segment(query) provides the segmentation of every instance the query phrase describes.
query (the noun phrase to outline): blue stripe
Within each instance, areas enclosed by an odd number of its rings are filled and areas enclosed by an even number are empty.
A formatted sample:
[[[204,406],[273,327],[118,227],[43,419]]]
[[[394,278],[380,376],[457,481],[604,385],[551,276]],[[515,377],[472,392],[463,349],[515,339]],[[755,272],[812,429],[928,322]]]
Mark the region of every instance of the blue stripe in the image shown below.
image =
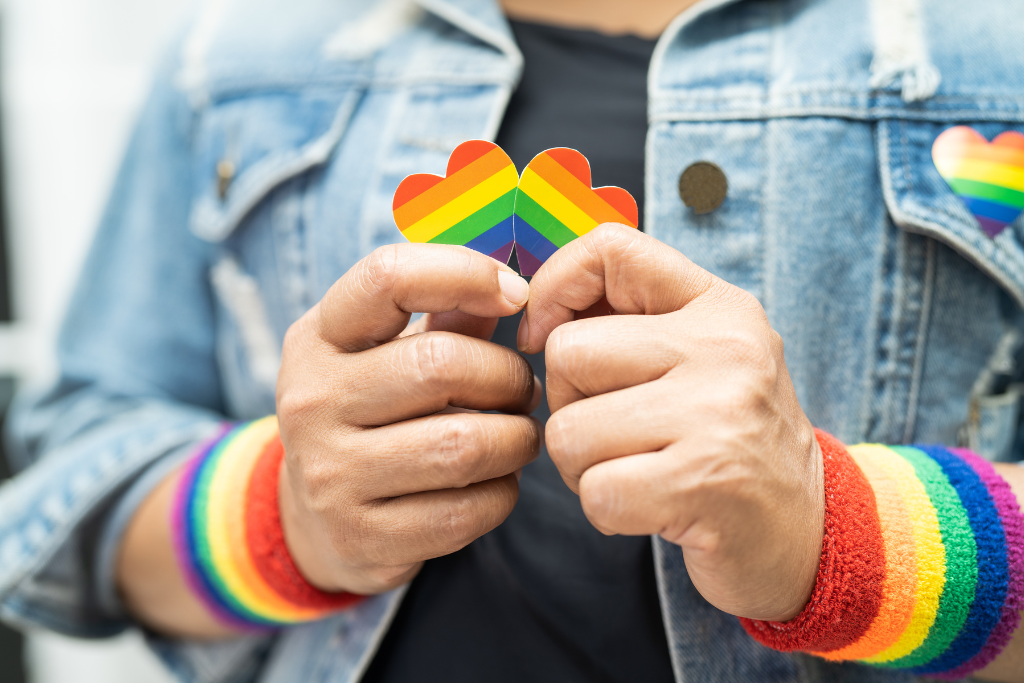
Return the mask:
[[[961,198],[973,214],[977,216],[981,216],[1009,224],[1013,222],[1021,212],[1020,208],[1007,205],[980,198],[968,196],[961,196]]]
[[[984,483],[973,469],[961,459],[941,446],[915,446],[927,454],[941,467],[958,494],[968,517],[977,547],[977,582],[975,588],[975,597],[961,631],[942,655],[921,666],[911,669],[913,673],[926,674],[952,670],[975,656],[987,642],[989,635],[1000,619],[1009,581],[1005,537],[999,512]]]
[[[513,218],[511,215],[503,220],[466,244],[466,246],[484,254],[490,254],[502,247],[513,241],[514,237],[513,228]]]
[[[515,238],[517,244],[542,263],[557,251],[558,247],[531,226],[521,216],[515,215]]]

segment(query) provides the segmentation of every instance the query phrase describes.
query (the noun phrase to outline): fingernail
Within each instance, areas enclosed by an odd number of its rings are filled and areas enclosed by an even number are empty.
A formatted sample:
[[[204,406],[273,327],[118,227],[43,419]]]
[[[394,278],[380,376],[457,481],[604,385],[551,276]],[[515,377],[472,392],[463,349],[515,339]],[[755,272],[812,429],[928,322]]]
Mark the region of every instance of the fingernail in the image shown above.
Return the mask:
[[[517,335],[517,346],[520,352],[526,352],[529,339],[529,329],[527,316],[523,315]]]
[[[499,286],[504,297],[510,302],[517,306],[521,307],[527,302],[529,295],[529,285],[525,280],[514,273],[499,270],[498,274]]]

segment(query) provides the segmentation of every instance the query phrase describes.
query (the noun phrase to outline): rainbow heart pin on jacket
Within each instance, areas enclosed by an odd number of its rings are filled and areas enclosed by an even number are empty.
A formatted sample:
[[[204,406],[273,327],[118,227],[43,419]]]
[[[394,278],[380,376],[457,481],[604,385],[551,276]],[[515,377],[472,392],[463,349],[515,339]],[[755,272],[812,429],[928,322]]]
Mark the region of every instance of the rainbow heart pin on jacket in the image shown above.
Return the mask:
[[[559,248],[603,223],[615,222],[638,227],[637,203],[626,190],[616,187],[591,188],[590,162],[578,151],[566,148],[554,148],[537,155],[527,166],[520,179],[513,163],[501,148],[491,142],[472,140],[460,144],[450,156],[445,177],[428,174],[411,174],[401,182],[394,195],[393,212],[397,226],[409,241],[467,246],[507,263],[514,245],[522,275],[532,275]]]
[[[978,221],[983,231],[992,239],[1018,218],[1024,208],[1024,135],[1014,131],[1003,132],[991,142],[968,126],[957,126],[942,132],[933,144],[932,155],[937,170]]]

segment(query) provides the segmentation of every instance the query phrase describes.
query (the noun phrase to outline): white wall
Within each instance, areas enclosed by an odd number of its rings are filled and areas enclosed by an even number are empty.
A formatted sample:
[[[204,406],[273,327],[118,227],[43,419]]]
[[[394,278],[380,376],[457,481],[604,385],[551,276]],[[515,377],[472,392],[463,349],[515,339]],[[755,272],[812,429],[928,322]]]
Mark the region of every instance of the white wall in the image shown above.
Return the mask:
[[[166,37],[189,8],[187,0],[0,0],[0,49],[2,53],[2,110],[10,227],[10,251],[17,323],[0,326],[0,374],[13,372],[27,380],[44,378],[53,371],[53,340],[72,285],[96,223],[136,111],[147,88],[149,71]],[[76,642],[50,635],[33,635],[28,648],[32,679],[37,683],[162,683],[171,680],[134,636],[101,643]]]

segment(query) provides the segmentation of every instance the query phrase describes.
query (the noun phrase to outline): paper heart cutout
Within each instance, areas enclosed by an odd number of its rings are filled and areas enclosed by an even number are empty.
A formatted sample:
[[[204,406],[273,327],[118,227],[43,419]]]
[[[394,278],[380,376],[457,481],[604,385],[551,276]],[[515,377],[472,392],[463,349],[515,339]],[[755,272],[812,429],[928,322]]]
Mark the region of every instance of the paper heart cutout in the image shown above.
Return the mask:
[[[508,263],[514,243],[513,213],[519,177],[513,162],[501,148],[489,141],[471,140],[459,145],[450,155],[445,178],[428,173],[407,176],[396,190],[393,201],[393,216],[403,235],[411,242],[463,245]]]
[[[968,126],[956,126],[941,133],[933,144],[932,155],[937,170],[977,219],[986,235],[993,238],[1017,218],[1024,209],[1024,135],[1014,131],[1003,132],[990,143],[984,136]]]
[[[527,166],[520,178],[515,202],[514,227],[517,257],[522,275],[533,275],[546,260],[559,248],[603,223],[616,222],[638,228],[638,211],[636,202],[627,190],[616,187],[591,188],[591,169],[586,157],[578,151],[567,148],[554,148],[537,155]]]

